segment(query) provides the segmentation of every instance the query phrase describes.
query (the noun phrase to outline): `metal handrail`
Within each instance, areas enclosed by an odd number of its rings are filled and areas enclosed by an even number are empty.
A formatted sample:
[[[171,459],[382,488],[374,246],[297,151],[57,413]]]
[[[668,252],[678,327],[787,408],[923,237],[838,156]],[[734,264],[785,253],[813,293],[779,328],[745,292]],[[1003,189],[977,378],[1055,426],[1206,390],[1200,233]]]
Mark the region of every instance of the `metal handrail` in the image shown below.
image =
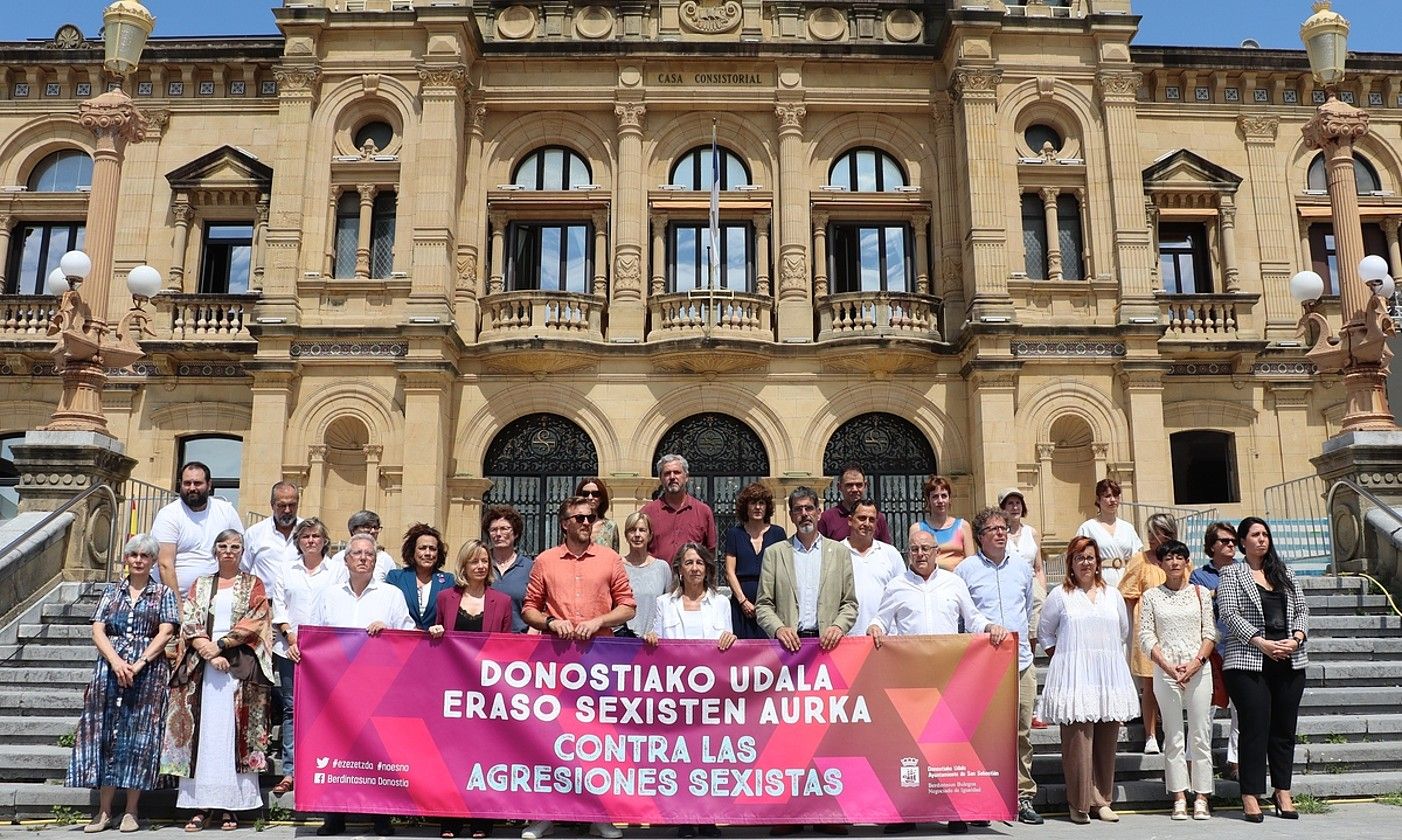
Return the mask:
[[[1340,487],[1345,486],[1372,502],[1375,507],[1381,510],[1402,527],[1402,516],[1387,503],[1371,492],[1349,479],[1337,479],[1330,487],[1326,497],[1325,511],[1330,531],[1330,556],[1329,573],[1337,575],[1337,555],[1334,549],[1332,518],[1333,502],[1337,491]],[[1366,523],[1360,522],[1360,528]]]
[[[116,549],[119,508],[117,494],[108,484],[100,482],[75,495],[22,534],[0,549],[0,557],[4,557],[66,512],[99,491],[105,492],[111,505],[111,514],[109,526],[109,539],[104,571],[104,582],[110,582],[112,578],[112,560]]]

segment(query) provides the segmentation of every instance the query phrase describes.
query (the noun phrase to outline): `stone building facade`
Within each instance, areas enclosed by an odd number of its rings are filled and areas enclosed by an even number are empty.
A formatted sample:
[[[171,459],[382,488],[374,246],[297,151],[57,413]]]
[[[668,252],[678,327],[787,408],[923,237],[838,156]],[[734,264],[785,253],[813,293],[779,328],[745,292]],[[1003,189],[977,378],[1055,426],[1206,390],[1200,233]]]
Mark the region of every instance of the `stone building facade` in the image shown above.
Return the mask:
[[[452,542],[476,535],[483,494],[535,511],[528,545],[554,533],[543,512],[587,473],[607,478],[619,517],[650,497],[655,455],[675,447],[690,457],[698,491],[726,512],[742,481],[825,485],[841,462],[865,462],[881,501],[905,524],[920,506],[919,478],[933,469],[952,477],[965,516],[1015,484],[1052,545],[1065,541],[1089,511],[1095,479],[1117,477],[1129,500],[1238,514],[1260,511],[1265,487],[1312,473],[1308,458],[1339,425],[1342,385],[1305,362],[1287,278],[1311,263],[1331,271],[1328,199],[1300,130],[1319,100],[1302,51],[1139,47],[1130,0],[775,2],[752,0],[600,0],[592,5],[504,0],[291,0],[274,11],[281,37],[152,40],[128,89],[150,120],[146,140],[126,151],[115,258],[118,275],[146,261],[166,276],[147,360],[113,377],[105,400],[112,429],[139,462],[136,478],[168,486],[182,457],[204,457],[243,510],[262,510],[268,485],[285,478],[305,487],[304,508],[336,524],[362,505],[381,511],[391,532],[419,519],[444,524]],[[50,41],[0,44],[0,366],[1,436],[44,423],[59,393],[43,329],[55,299],[42,295],[44,273],[78,234],[87,206],[82,170],[93,140],[76,122],[76,103],[101,90],[100,43],[67,26]],[[1366,239],[1402,274],[1402,55],[1357,54],[1343,95],[1373,114],[1359,169]],[[719,273],[708,282],[707,223],[714,129],[721,179]],[[111,309],[130,305],[118,279]],[[1337,323],[1338,298],[1320,304]]]

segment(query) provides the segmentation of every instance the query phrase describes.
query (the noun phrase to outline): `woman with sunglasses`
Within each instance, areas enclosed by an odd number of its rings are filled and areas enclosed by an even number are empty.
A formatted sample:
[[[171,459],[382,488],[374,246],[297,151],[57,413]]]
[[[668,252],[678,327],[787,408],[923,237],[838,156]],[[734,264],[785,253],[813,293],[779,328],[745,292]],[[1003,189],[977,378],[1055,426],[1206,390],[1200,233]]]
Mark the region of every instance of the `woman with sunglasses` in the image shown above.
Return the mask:
[[[593,524],[590,537],[594,543],[607,546],[618,552],[620,544],[618,531],[615,521],[606,517],[610,503],[610,496],[607,486],[600,478],[592,477],[582,480],[575,489],[574,495],[588,499],[593,503],[596,520]]]

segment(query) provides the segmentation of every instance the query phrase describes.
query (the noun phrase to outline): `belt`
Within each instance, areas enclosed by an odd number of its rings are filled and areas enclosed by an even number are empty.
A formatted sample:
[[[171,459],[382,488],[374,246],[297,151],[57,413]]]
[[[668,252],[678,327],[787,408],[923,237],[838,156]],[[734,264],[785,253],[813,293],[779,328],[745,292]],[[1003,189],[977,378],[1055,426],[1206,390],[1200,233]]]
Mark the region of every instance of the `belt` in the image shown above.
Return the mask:
[[[797,631],[797,635],[802,638],[818,638],[820,635],[818,629],[813,629],[805,630],[801,629]]]
[[[1123,568],[1125,564],[1124,560],[1120,558],[1115,558],[1108,561],[1102,561],[1101,567],[1106,569],[1106,567],[1118,570]]]

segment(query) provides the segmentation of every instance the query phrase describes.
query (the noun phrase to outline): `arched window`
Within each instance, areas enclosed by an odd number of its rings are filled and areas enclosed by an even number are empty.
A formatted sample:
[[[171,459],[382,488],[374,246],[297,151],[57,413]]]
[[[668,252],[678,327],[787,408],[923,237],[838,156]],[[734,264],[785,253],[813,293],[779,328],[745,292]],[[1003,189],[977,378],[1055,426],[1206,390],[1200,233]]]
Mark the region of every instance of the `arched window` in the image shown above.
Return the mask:
[[[750,173],[743,160],[729,149],[717,147],[717,161],[712,161],[711,146],[705,145],[694,149],[681,156],[674,165],[669,180],[672,186],[694,191],[709,191],[712,186],[715,170],[719,170],[722,190],[730,190],[751,184]]]
[[[591,174],[587,163],[582,157],[570,149],[558,145],[538,149],[525,157],[518,165],[513,175],[512,183],[526,190],[563,191],[591,183]]]
[[[483,475],[494,483],[484,498],[484,504],[506,504],[514,506],[526,524],[518,546],[520,553],[531,555],[561,542],[556,514],[558,505],[568,497],[580,479],[599,474],[598,457],[594,443],[582,428],[562,416],[546,413],[536,413],[519,418],[506,425],[489,443],[483,463]]]
[[[1235,503],[1239,501],[1238,476],[1233,433],[1205,430],[1174,432],[1170,437],[1170,444],[1174,491],[1174,501],[1176,505]]]
[[[923,434],[908,420],[889,413],[873,412],[854,417],[841,425],[827,442],[823,458],[823,474],[839,478],[842,470],[851,465],[859,466],[863,471],[867,484],[867,492],[887,519],[893,541],[903,552],[910,526],[922,516],[925,509],[921,489],[924,479],[937,471],[935,453]],[[840,496],[839,482],[834,480],[827,499],[835,503]]]
[[[1381,182],[1376,169],[1368,159],[1355,152],[1353,158],[1353,164],[1358,194],[1365,195],[1382,190]],[[1322,152],[1314,157],[1308,169],[1307,186],[1309,190],[1327,191],[1328,183],[1325,158]]]
[[[858,148],[845,153],[834,162],[829,174],[829,185],[853,192],[871,192],[894,191],[907,185],[905,173],[899,163],[887,153],[873,148]]]
[[[1034,155],[1039,154],[1048,143],[1053,151],[1060,151],[1064,143],[1062,136],[1056,129],[1046,123],[1036,123],[1028,126],[1024,133],[1024,139],[1029,149]]]
[[[238,507],[241,469],[242,441],[238,436],[211,434],[184,437],[180,439],[179,458],[176,467],[175,486],[179,486],[179,470],[182,465],[191,461],[201,462],[209,467],[215,495]]]
[[[0,522],[8,521],[17,515],[19,499],[17,489],[19,473],[13,460],[14,456],[12,447],[23,440],[24,432],[0,435]]]
[[[361,194],[354,190],[347,190],[338,198],[334,238],[333,276],[337,278],[388,278],[393,270],[393,247],[395,235],[397,207],[397,192],[390,190],[377,192],[373,200],[369,229],[364,232],[366,246],[369,252],[369,263],[363,274],[357,260],[361,245],[360,214]]]
[[[45,157],[32,171],[28,183],[28,191],[33,192],[75,192],[85,188],[91,188],[93,163],[91,157],[83,151],[74,149],[65,149],[53,153]]]
[[[735,503],[740,491],[747,485],[770,475],[770,464],[766,449],[758,436],[748,425],[726,414],[708,412],[691,416],[675,424],[661,438],[654,452],[653,464],[665,454],[679,454],[688,460],[690,476],[689,493],[708,503],[712,509],[720,536],[737,522],[735,515]],[[783,500],[775,500],[779,507],[783,507]]]

